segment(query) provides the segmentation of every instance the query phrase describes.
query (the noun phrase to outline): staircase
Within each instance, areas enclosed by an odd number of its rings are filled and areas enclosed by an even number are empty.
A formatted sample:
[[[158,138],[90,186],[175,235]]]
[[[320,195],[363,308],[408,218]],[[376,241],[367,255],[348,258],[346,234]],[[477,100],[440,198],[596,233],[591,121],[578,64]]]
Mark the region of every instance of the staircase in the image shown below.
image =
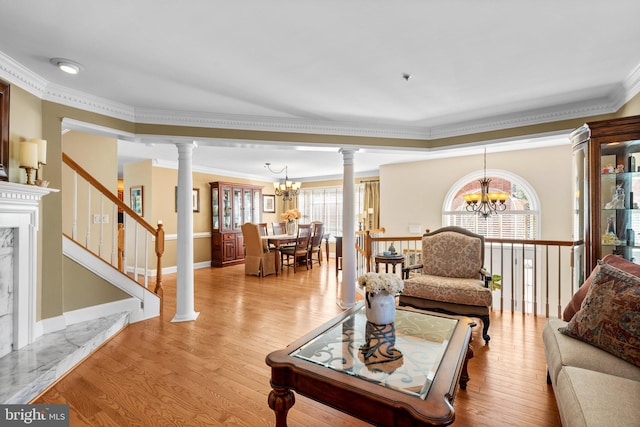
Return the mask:
[[[134,322],[157,316],[162,312],[162,257],[164,250],[164,234],[163,225],[159,223],[156,228],[151,225],[67,155],[63,152],[62,157],[65,168],[65,176],[70,176],[63,184],[66,196],[63,215],[63,251],[64,255],[131,296],[137,303],[130,313],[130,321]],[[151,291],[149,282],[151,276],[155,276],[155,285]],[[149,254],[152,243],[154,245],[155,259]],[[150,261],[156,267],[154,272],[149,266]]]
[[[128,324],[159,316],[162,311],[162,257],[164,250],[164,231],[161,223],[154,228],[63,152],[66,177],[72,177],[63,180],[63,254],[92,273],[128,294],[129,298],[63,313],[59,317],[41,320],[38,325],[40,332],[33,342],[28,341],[0,358],[0,404],[25,404],[30,402]],[[156,259],[148,253],[152,243]],[[149,281],[154,275],[155,279],[151,290]],[[154,272],[149,266],[151,262],[156,268]],[[104,221],[110,216],[112,221]]]
[[[129,322],[135,322],[151,318],[160,315],[161,300],[160,296],[146,287],[141,285],[129,276],[121,272],[85,248],[77,242],[66,236],[63,236],[63,251],[64,255],[131,296],[133,301],[127,305],[131,306],[129,314]]]

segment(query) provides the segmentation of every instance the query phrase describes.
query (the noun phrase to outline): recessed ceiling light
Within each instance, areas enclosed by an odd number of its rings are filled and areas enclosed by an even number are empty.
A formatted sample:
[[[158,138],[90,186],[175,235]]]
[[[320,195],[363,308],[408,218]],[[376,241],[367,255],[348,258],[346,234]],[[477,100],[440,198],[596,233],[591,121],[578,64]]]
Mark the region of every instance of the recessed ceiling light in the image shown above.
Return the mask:
[[[73,74],[74,75],[79,73],[83,69],[82,65],[74,61],[62,58],[51,58],[50,63],[54,65],[63,71],[69,74]]]

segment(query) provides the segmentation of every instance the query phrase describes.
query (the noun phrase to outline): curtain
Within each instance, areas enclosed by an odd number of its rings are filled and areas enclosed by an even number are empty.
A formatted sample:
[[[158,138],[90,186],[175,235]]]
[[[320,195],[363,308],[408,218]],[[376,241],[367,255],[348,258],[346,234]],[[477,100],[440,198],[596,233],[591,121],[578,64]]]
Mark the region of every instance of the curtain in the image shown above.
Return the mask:
[[[364,212],[363,214],[365,219],[364,223],[365,229],[376,229],[380,228],[379,212],[380,208],[380,188],[379,181],[369,181],[365,183],[364,206]]]

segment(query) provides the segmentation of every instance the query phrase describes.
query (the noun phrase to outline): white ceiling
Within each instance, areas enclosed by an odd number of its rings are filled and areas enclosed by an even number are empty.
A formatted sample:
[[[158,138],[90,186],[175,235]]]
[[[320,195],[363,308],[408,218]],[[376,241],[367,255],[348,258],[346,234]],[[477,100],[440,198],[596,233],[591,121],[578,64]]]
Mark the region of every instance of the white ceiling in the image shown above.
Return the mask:
[[[46,98],[138,122],[329,134],[428,139],[613,112],[640,91],[640,2],[636,0],[583,1],[435,0],[382,1],[378,0],[246,0],[242,1],[64,0],[0,0],[0,77],[22,83]],[[302,144],[276,145],[272,142],[202,141],[194,154],[194,165],[242,174],[266,176],[263,164],[270,161],[277,169],[289,164],[289,177],[305,178],[340,174],[343,160],[335,147],[312,150]],[[356,171],[376,170],[379,164],[418,159],[435,154],[424,151],[400,152],[379,148],[360,151],[356,156]],[[161,163],[177,159],[176,148],[148,138],[142,143],[123,143],[122,157],[147,156]],[[63,74],[48,62],[53,57],[66,57],[84,65],[77,77]]]

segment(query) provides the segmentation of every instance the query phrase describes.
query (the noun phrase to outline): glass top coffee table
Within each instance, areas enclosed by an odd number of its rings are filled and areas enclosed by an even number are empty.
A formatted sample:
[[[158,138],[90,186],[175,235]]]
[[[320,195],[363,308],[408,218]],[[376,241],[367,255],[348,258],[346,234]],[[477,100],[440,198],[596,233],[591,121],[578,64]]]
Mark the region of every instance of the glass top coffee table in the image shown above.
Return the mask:
[[[458,387],[465,389],[468,379],[467,362],[473,355],[470,345],[472,320],[464,317],[449,316],[403,308],[397,310],[395,323],[387,325],[374,325],[366,320],[363,303],[361,302],[339,316],[281,350],[270,353],[265,360],[272,369],[271,384],[273,389],[269,396],[269,406],[276,412],[276,426],[286,426],[286,415],[295,400],[292,390],[377,425],[448,425],[454,421],[453,401]]]

